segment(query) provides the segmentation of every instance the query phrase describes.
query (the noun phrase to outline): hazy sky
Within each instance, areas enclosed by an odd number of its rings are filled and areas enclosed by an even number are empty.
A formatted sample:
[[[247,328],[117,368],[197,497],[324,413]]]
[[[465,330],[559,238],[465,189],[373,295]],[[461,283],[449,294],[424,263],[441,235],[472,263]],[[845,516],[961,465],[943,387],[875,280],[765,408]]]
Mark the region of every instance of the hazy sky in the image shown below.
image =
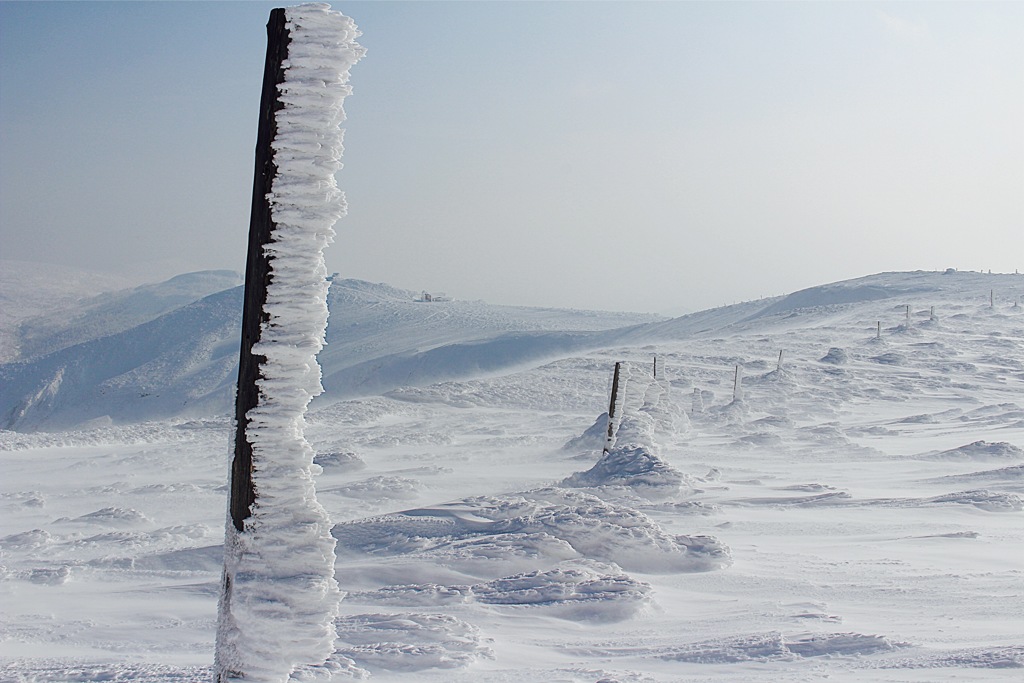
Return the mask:
[[[958,268],[1024,272],[1024,3],[644,2],[349,2],[332,4],[358,22],[368,54],[353,70],[341,184],[350,205],[327,265],[343,275],[497,303],[657,311],[708,307],[886,270]],[[161,277],[193,269],[243,268],[267,19],[274,2],[10,2],[0,2],[0,258],[42,261]]]

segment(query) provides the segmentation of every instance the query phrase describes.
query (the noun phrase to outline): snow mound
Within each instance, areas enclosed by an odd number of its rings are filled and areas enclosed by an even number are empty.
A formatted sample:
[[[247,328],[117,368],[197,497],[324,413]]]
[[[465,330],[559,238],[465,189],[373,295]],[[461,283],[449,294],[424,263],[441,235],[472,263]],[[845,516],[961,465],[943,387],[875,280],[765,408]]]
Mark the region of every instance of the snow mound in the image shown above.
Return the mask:
[[[883,668],[904,669],[963,668],[1001,669],[1019,669],[1024,668],[1024,646],[1008,646],[991,648],[973,648],[936,654],[884,663]]]
[[[26,532],[13,534],[0,538],[0,547],[8,549],[30,550],[44,547],[54,542],[54,537],[47,531],[40,529],[34,529]]]
[[[558,488],[545,488],[518,494],[470,498],[455,503],[335,525],[339,553],[352,552],[375,554],[407,554],[443,559],[450,564],[471,567],[497,562],[499,566],[515,562],[516,558],[527,558],[527,565],[543,558],[551,562],[582,558],[614,563],[625,569],[657,573],[708,571],[730,563],[729,549],[712,537],[670,535],[646,515],[632,508],[613,504],[586,493]]]
[[[381,475],[331,489],[324,489],[324,492],[338,493],[346,497],[364,500],[410,500],[417,496],[420,484],[415,480],[407,478]]]
[[[388,585],[376,590],[366,591],[352,591],[346,595],[345,602],[360,604],[396,604],[404,606],[427,607],[436,607],[447,605],[468,603],[472,597],[472,588],[468,585],[441,585],[434,583],[420,583],[416,584]]]
[[[586,566],[574,565],[563,565],[547,571],[538,570],[495,580],[472,586],[473,597],[480,603],[546,608],[553,616],[578,621],[616,621],[630,617],[650,601],[650,586],[623,573],[600,572]]]
[[[608,413],[605,412],[598,416],[594,423],[581,434],[570,439],[563,445],[562,449],[569,451],[589,451],[602,449],[606,443],[608,422]]]
[[[820,358],[820,362],[835,365],[840,365],[845,364],[849,361],[848,353],[844,349],[837,347],[831,347],[824,357]]]
[[[991,512],[1019,512],[1024,510],[1024,497],[1008,493],[996,492],[982,489],[978,490],[964,491],[941,495],[926,499],[925,503],[941,504],[948,503],[970,505]]]
[[[573,561],[561,563],[548,570],[533,570],[474,584],[443,585],[428,583],[383,586],[378,590],[351,592],[346,597],[346,601],[361,604],[391,604],[409,607],[438,607],[476,602],[484,604],[543,609],[547,615],[569,620],[610,622],[628,618],[650,602],[650,586],[610,567],[599,563]]]
[[[673,399],[669,382],[650,379],[645,370],[642,374],[633,365],[623,364],[620,368],[620,380],[616,416],[609,421],[606,412],[582,435],[565,445],[603,441],[606,447],[600,459],[590,470],[573,474],[562,481],[559,486],[571,488],[627,487],[650,494],[670,495],[679,491],[688,478],[661,457],[658,436],[662,434],[676,435],[688,431],[689,423],[681,406]],[[603,418],[605,422],[604,427],[599,429]]]
[[[479,629],[450,615],[412,613],[408,614],[368,614],[340,617],[335,622],[338,635],[337,653],[352,659],[357,665],[371,671],[380,670],[410,673],[430,669],[450,669],[466,667],[482,659],[492,657],[491,651],[483,645]]]
[[[965,482],[974,481],[983,481],[995,483],[1016,483],[1020,482],[1024,483],[1024,464],[957,475],[950,475],[939,479],[945,481]]]
[[[782,661],[795,661],[807,658],[826,657],[856,657],[887,653],[906,647],[907,643],[895,642],[883,636],[854,633],[827,633],[786,635],[777,631],[723,637],[681,645],[608,648],[592,648],[578,651],[582,654],[601,656],[629,656],[642,655],[674,662],[693,664],[734,664]]]
[[[684,484],[689,483],[689,478],[681,472],[643,446],[635,444],[629,444],[604,453],[600,459],[591,469],[571,475],[558,485],[569,488],[590,488],[608,486],[624,486],[647,491],[658,490],[674,493],[679,491]]]
[[[0,663],[0,680],[22,683],[94,683],[100,681],[130,681],[134,683],[196,683],[212,680],[213,675],[211,667],[188,666],[184,667],[152,663],[123,663],[119,664],[97,663],[85,660],[54,660],[32,659],[28,660],[13,660]]]
[[[923,456],[927,459],[936,460],[957,460],[1012,459],[1024,459],[1024,450],[1007,442],[989,442],[980,440],[975,442],[944,451]]]
[[[103,508],[74,518],[63,518],[56,521],[118,526],[135,525],[148,523],[152,521],[143,513],[135,509],[112,506]]]
[[[318,453],[313,459],[313,463],[321,467],[326,470],[329,469],[338,472],[349,472],[361,470],[366,467],[366,463],[354,453],[348,452],[328,452],[324,453]]]

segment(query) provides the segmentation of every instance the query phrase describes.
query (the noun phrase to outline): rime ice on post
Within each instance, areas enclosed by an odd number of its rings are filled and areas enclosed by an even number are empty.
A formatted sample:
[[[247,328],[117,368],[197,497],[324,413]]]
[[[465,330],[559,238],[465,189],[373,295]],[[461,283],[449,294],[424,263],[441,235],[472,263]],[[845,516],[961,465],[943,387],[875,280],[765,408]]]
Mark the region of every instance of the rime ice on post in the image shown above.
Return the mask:
[[[334,575],[334,547],[330,518],[315,496],[313,450],[304,438],[304,414],[311,399],[322,392],[320,368],[315,357],[323,346],[327,317],[327,284],[323,250],[334,238],[333,224],[345,213],[345,202],[333,176],[341,168],[343,100],[350,93],[348,70],[365,52],[354,40],[360,35],[352,20],[320,3],[272,11],[256,168],[240,372],[235,453],[232,465],[232,494],[226,528],[223,587],[219,609],[215,670],[216,681],[287,681],[295,674],[306,680],[329,674],[325,664],[334,652],[335,622],[340,594]]]

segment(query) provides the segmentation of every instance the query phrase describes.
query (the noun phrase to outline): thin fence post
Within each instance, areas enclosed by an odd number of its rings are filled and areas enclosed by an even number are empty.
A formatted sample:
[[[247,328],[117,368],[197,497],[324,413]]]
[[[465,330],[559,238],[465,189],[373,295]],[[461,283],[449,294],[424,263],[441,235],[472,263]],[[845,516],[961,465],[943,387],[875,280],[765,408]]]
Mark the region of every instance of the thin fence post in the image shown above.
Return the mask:
[[[608,421],[606,439],[606,443],[603,449],[605,454],[609,451],[614,437],[614,432],[616,412],[616,407],[618,398],[621,362],[616,362],[615,364],[609,405],[608,414]]]
[[[777,364],[777,371],[781,373],[782,367],[783,356],[784,350],[780,349]]]
[[[734,379],[733,402],[737,401],[739,397],[740,366],[738,363],[735,367]]]
[[[881,322],[877,320],[877,324],[876,339],[880,339],[881,337]]]

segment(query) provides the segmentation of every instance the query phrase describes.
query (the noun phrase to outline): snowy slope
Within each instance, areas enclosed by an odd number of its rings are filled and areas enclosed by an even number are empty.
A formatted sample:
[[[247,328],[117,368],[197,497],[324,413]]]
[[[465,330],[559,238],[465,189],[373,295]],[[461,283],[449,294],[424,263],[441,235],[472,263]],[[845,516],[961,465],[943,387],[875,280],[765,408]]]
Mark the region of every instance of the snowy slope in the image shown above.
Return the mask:
[[[183,274],[165,281],[101,294],[77,302],[72,310],[34,316],[23,321],[20,326],[20,359],[29,359],[49,354],[62,349],[130,329],[210,295],[242,284],[240,275],[233,271],[217,270]]]
[[[240,287],[215,294],[132,329],[63,349],[34,361],[0,365],[0,426],[23,431],[69,428],[92,420],[103,422],[130,422],[171,416],[223,412],[230,403],[237,374],[239,313],[243,293]]]
[[[319,454],[318,498],[336,521],[337,579],[346,595],[338,621],[338,662],[351,660],[374,681],[578,681],[1017,681],[1024,662],[1024,314],[1015,304],[1024,276],[881,274],[782,298],[606,334],[620,340],[525,367],[323,405],[307,415],[306,435]],[[229,422],[217,417],[38,434],[0,433],[1,679],[36,681],[136,680],[157,682],[209,680],[212,656]],[[600,452],[611,369],[616,360],[626,363],[624,415],[609,454]],[[383,303],[383,317],[365,313],[384,339],[386,317],[439,309]],[[412,317],[395,328],[409,347],[430,351]],[[743,399],[731,401],[735,365],[743,371]],[[661,377],[649,377],[651,355],[660,357]]]
[[[80,302],[101,293],[125,288],[131,284],[125,278],[48,264],[0,259],[0,363],[16,360],[21,355],[19,326],[27,319],[72,309]]]

